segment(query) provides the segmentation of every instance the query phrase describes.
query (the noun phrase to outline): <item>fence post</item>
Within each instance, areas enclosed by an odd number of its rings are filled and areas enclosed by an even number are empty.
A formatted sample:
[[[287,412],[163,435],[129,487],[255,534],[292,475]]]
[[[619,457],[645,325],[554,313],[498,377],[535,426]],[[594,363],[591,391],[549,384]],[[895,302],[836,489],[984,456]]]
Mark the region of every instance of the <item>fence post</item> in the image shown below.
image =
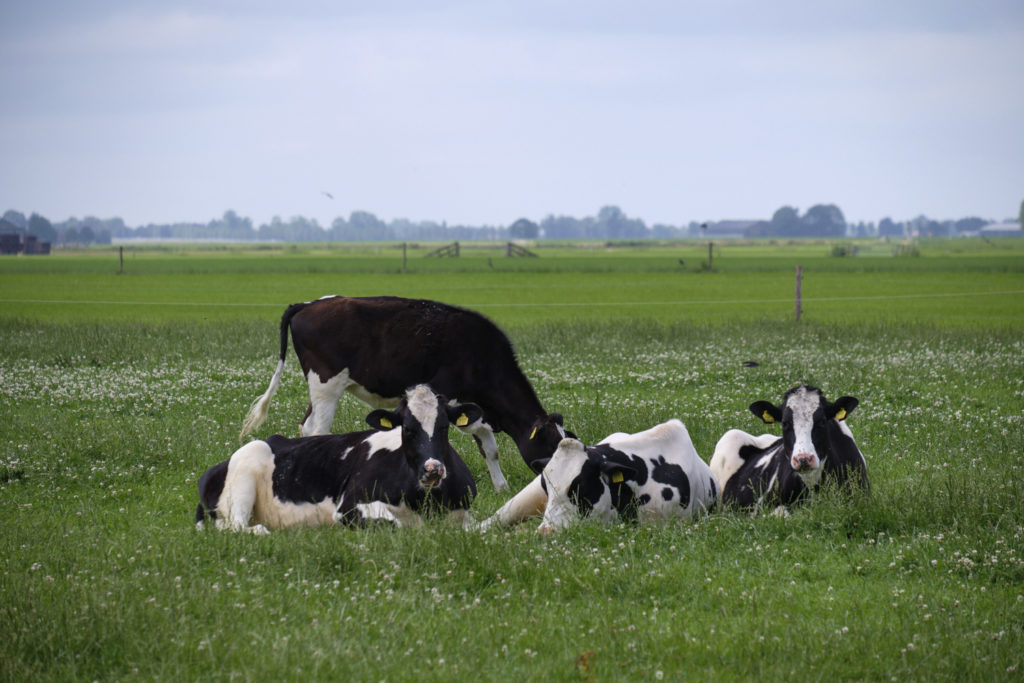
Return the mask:
[[[713,242],[709,242],[708,247],[708,270],[710,271],[712,268],[713,262],[712,264],[713,254]]]
[[[795,302],[795,321],[799,323],[802,313],[802,270],[801,266],[797,265],[796,268]]]
[[[119,254],[120,266],[119,273],[123,274],[124,270],[123,259],[123,254],[124,250],[123,246],[119,246]]]
[[[402,268],[402,272],[406,274],[407,256],[407,243],[403,242],[402,248],[403,252]]]

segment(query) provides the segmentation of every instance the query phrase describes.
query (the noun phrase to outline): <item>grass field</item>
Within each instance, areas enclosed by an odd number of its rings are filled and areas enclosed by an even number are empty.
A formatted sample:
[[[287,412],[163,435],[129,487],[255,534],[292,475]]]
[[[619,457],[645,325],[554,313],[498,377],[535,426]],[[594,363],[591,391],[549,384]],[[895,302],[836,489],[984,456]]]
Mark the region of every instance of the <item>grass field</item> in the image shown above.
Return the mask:
[[[499,249],[464,249],[461,259],[423,259],[427,246],[410,249],[406,273],[397,248],[167,249],[126,253],[123,275],[114,250],[0,261],[0,633],[0,680],[390,680],[471,678],[485,680],[723,680],[776,679],[1020,680],[1024,668],[1024,283],[1024,249],[1013,243],[956,242],[920,243],[917,257],[896,257],[889,245],[864,244],[856,258],[833,258],[826,244],[723,245],[706,271],[707,245],[552,247],[535,259],[504,259]],[[829,492],[785,519],[726,510],[692,522],[648,528],[583,524],[551,538],[535,535],[533,523],[505,532],[467,533],[439,522],[418,530],[319,529],[277,532],[265,538],[194,530],[197,475],[233,452],[244,411],[270,380],[283,305],[331,293],[424,296],[469,306],[488,314],[507,330],[542,401],[586,441],[680,417],[706,459],[726,428],[763,429],[745,407],[804,381],[862,401],[848,422],[868,460],[873,492],[862,497]],[[292,359],[261,435],[294,433],[306,403],[296,362]],[[481,520],[503,503],[469,439],[452,436],[481,485],[474,514]],[[503,468],[515,488],[531,477],[508,438],[499,436]],[[345,398],[334,425],[337,431],[359,428],[366,409]],[[803,266],[804,320],[793,323],[794,269]]]

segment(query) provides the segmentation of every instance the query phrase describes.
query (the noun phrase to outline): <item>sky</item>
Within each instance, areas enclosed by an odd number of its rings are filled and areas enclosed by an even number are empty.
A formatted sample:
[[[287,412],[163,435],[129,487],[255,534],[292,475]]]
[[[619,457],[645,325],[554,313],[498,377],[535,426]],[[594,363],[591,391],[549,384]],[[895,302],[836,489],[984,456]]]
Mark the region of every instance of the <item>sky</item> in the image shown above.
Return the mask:
[[[549,215],[587,216],[610,204],[651,225],[770,217],[780,206],[838,205],[849,222],[911,219],[1016,218],[1024,198],[1024,3],[1019,0],[677,1],[311,1],[221,0],[158,2],[36,0],[0,3],[0,211],[38,212],[51,220],[121,217],[129,225],[209,221],[231,210],[259,224],[301,215],[326,226],[358,209],[388,220],[445,221],[450,225],[508,225],[522,217],[538,221]]]

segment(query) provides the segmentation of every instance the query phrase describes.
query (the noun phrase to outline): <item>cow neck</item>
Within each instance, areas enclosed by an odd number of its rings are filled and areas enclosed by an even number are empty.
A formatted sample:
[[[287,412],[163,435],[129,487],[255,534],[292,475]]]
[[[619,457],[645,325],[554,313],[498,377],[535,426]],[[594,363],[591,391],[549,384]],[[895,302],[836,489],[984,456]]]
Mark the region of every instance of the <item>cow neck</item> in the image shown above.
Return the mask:
[[[477,401],[484,410],[487,421],[497,431],[504,431],[519,445],[529,440],[535,421],[539,418],[545,418],[547,414],[526,378],[522,377],[521,382],[508,382],[490,396],[491,402]]]

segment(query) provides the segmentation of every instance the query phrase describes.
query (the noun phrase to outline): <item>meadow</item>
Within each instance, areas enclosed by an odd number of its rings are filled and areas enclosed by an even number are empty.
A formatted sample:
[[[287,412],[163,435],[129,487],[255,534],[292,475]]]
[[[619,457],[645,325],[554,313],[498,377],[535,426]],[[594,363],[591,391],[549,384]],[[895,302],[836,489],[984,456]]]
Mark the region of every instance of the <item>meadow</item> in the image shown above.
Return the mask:
[[[537,249],[540,258],[506,259],[498,246],[465,248],[459,259],[424,259],[431,244],[409,248],[406,269],[394,244],[126,249],[123,272],[115,248],[0,261],[0,650],[1,680],[449,680],[747,680],[751,679],[1020,680],[1024,668],[1024,321],[1024,249],[1013,241],[920,242],[910,257],[883,243],[862,243],[856,257],[836,257],[825,243],[719,245],[709,269],[706,243],[558,245]],[[848,422],[869,462],[870,495],[827,491],[786,518],[727,509],[694,520],[655,527],[580,525],[555,536],[539,536],[533,523],[479,535],[437,521],[415,530],[337,528],[283,531],[257,537],[193,529],[197,476],[232,453],[247,404],[263,391],[273,369],[283,306],[329,293],[421,296],[472,307],[506,329],[543,403],[589,444],[614,431],[637,431],[672,417],[683,419],[704,459],[727,428],[765,431],[745,406],[804,382],[862,401]],[[306,402],[296,361],[293,357],[260,436],[295,433]],[[452,441],[478,478],[475,518],[484,519],[508,498],[492,489],[482,459],[469,439],[453,433]],[[499,435],[503,470],[515,488],[532,478],[510,440]],[[334,430],[360,429],[366,410],[352,398],[341,401]],[[803,318],[794,323],[794,266],[803,266]]]

